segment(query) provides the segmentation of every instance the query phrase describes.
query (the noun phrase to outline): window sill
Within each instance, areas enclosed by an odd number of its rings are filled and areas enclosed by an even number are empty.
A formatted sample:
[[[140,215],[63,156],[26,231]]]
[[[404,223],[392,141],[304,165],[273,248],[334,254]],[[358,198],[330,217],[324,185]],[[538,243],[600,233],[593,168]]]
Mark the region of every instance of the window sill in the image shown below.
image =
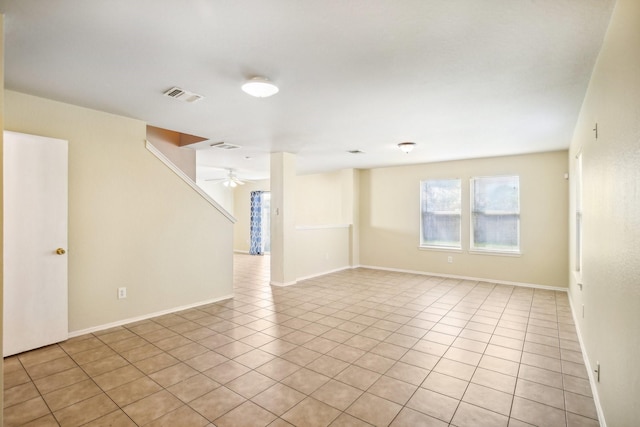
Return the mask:
[[[471,249],[470,251],[469,249],[469,254],[476,255],[485,255],[496,256],[517,257],[521,257],[523,252],[519,251],[517,252],[509,251],[487,250]]]
[[[461,253],[464,251],[460,248],[451,248],[447,247],[431,246],[419,246],[418,248],[419,250],[428,251],[448,252],[457,253]]]

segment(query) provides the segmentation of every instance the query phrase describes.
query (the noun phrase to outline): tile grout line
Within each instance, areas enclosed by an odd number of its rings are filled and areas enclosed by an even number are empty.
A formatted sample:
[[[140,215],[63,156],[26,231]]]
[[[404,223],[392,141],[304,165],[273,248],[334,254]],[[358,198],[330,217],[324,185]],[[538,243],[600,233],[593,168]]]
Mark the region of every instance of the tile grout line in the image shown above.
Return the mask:
[[[96,376],[130,366],[152,381],[150,375],[182,364],[195,371],[193,376],[202,375],[212,380],[205,372],[212,368],[204,370],[193,368],[188,362],[199,355],[174,355],[173,351],[196,343],[205,350],[202,354],[211,352],[226,358],[226,363],[232,361],[246,367],[247,371],[217,386],[230,390],[228,384],[250,373],[264,375],[274,383],[251,397],[247,398],[242,395],[242,402],[218,416],[223,417],[248,401],[270,413],[277,419],[297,406],[301,400],[279,416],[253,401],[256,396],[278,384],[285,385],[283,381],[294,373],[277,380],[259,372],[259,368],[273,360],[289,361],[281,356],[298,349],[314,350],[318,355],[311,360],[298,366],[296,372],[304,368],[328,378],[326,382],[308,393],[303,393],[304,401],[329,382],[334,381],[354,387],[335,378],[351,366],[367,370],[379,377],[363,390],[358,388],[360,395],[343,410],[321,401],[339,412],[337,418],[348,411],[366,392],[400,407],[391,422],[398,417],[433,372],[435,367],[444,359],[468,365],[464,362],[444,356],[453,349],[476,354],[481,357],[475,365],[471,364],[473,371],[453,411],[449,423],[454,418],[490,345],[507,349],[512,347],[490,343],[493,338],[515,339],[507,331],[513,329],[509,326],[500,326],[501,321],[514,322],[506,319],[505,315],[516,315],[508,312],[511,301],[523,301],[516,296],[515,287],[503,286],[510,291],[506,301],[499,291],[502,287],[495,284],[489,289],[485,287],[487,282],[475,282],[469,287],[469,281],[454,279],[457,283],[452,284],[450,279],[442,278],[436,282],[428,277],[424,280],[413,280],[413,276],[405,274],[366,275],[334,274],[324,280],[312,280],[301,282],[299,287],[283,290],[271,288],[271,295],[261,280],[245,285],[238,286],[237,299],[187,310],[175,314],[181,321],[173,324],[169,315],[121,326],[133,337],[106,342],[101,339],[108,334],[90,335],[125,361],[127,365],[106,371]],[[384,377],[413,386],[401,379],[387,376],[388,372],[401,361],[410,350],[435,357],[432,367],[402,405],[372,391],[375,384]],[[133,361],[123,355],[127,352],[150,344],[161,353],[177,360],[174,364],[147,373],[139,368],[134,363],[156,357],[152,356]],[[492,319],[496,308],[500,308],[500,315],[496,318],[486,342],[470,338],[463,339],[485,344],[481,353],[457,343],[463,331],[483,333],[480,329],[468,329],[475,316],[482,316]],[[309,366],[323,357],[333,357],[330,352],[341,346],[364,352],[351,362],[336,358],[347,365],[330,375],[319,366],[317,371]],[[135,328],[148,323],[154,323],[160,328],[189,343],[176,346],[158,347],[157,343],[171,338],[160,338],[151,342],[146,338],[147,334]],[[535,310],[536,294],[535,289],[527,300],[529,307],[515,380],[517,386],[531,319],[545,321],[544,310]],[[420,342],[439,343],[426,338],[431,332],[443,334],[451,338],[445,349],[436,350],[438,355],[426,352],[424,348],[416,348]],[[123,407],[138,402],[149,396],[141,397],[120,407],[96,382],[83,365],[79,364],[68,350],[60,346],[62,351],[92,382],[121,412]],[[188,333],[199,329],[206,329],[212,332],[207,337],[219,336],[231,338],[230,343],[211,347],[200,343],[206,337],[198,338]],[[391,364],[383,370],[371,370],[355,363],[367,355],[388,359]],[[257,350],[268,353],[271,359],[256,366],[252,361],[248,366],[236,359]],[[294,346],[289,351],[275,354],[261,349],[265,345],[280,339]],[[565,384],[567,376],[574,376],[565,372],[565,360],[563,352],[562,339],[558,336],[558,347],[563,396],[566,396]],[[262,331],[282,325],[275,317],[282,317],[283,312],[287,312],[284,322],[288,322],[294,327],[284,334],[273,335]],[[229,344],[244,344],[247,349],[229,357],[215,351]],[[335,345],[330,349],[314,348],[306,345],[320,338],[330,341]],[[323,336],[330,331],[347,332],[351,337],[339,342]],[[557,335],[560,335],[560,306],[556,293],[553,294]],[[390,336],[402,336],[415,341],[408,347],[387,341]],[[383,343],[396,346],[401,354],[393,356],[376,349]],[[370,344],[355,346],[345,343],[355,336],[370,340]],[[192,408],[190,404],[197,397],[187,401],[178,398],[181,406],[159,416],[163,417],[184,407]],[[117,344],[135,337],[144,343],[133,347],[125,347]],[[251,343],[242,340],[260,334],[271,339],[260,345],[258,340]],[[190,375],[166,386],[157,383],[161,390],[173,394],[168,388],[186,381]],[[257,321],[270,322],[274,325],[265,328],[246,326]],[[333,325],[321,323],[321,320],[331,318],[342,321]],[[507,419],[511,418],[515,397],[515,384],[510,409]],[[310,334],[311,338],[299,340],[294,334]],[[35,386],[34,381],[19,358],[21,367]],[[212,323],[197,322],[206,317],[218,320]],[[411,327],[423,330],[419,336],[413,336]],[[429,316],[420,316],[431,313],[438,317],[438,321],[428,320]],[[564,397],[563,401],[566,424],[569,417]],[[346,318],[332,316],[339,312],[350,313]],[[348,293],[344,290],[346,286],[352,286],[354,290]],[[307,332],[307,327],[317,326],[314,332]],[[505,415],[477,405],[477,407],[501,415]],[[39,396],[44,402],[44,396],[36,386]],[[482,385],[497,391],[502,391],[489,385]],[[121,385],[130,384],[136,380],[128,380]],[[50,406],[46,402],[49,413],[54,416]],[[387,319],[390,324],[386,325],[379,323]],[[413,367],[426,370],[418,365],[408,364]],[[478,326],[490,324],[476,321]],[[466,316],[451,316],[455,312]],[[393,322],[401,326],[394,329]],[[346,297],[348,304],[341,302]],[[285,339],[290,334],[291,342]],[[117,328],[111,333],[119,333]],[[549,357],[542,353],[540,357]]]

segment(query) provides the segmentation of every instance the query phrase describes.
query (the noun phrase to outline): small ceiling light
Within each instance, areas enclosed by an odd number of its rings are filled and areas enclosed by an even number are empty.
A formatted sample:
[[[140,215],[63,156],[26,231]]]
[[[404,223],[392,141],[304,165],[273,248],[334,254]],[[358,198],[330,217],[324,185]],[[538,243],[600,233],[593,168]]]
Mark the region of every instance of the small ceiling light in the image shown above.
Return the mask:
[[[412,151],[416,145],[416,143],[414,142],[403,142],[398,144],[398,148],[403,151],[403,152],[408,154],[408,153]]]
[[[262,98],[271,96],[275,94],[279,91],[278,87],[267,79],[263,77],[254,77],[242,85],[242,90],[248,94],[252,96]]]

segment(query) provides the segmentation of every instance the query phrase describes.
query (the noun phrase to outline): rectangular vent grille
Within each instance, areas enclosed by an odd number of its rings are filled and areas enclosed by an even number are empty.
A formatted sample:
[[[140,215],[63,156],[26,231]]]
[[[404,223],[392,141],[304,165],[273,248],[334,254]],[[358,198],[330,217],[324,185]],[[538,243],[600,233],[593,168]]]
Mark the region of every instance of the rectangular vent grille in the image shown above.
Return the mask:
[[[164,92],[164,95],[172,98],[191,103],[198,101],[204,98],[203,96],[187,91],[177,87],[174,87]]]
[[[164,93],[166,94],[164,95],[170,96],[168,97],[178,98],[184,95],[185,91],[181,89],[177,88],[173,88]]]
[[[236,145],[230,144],[223,142],[219,142],[209,145],[213,148],[228,150],[236,149],[240,148],[240,147]]]

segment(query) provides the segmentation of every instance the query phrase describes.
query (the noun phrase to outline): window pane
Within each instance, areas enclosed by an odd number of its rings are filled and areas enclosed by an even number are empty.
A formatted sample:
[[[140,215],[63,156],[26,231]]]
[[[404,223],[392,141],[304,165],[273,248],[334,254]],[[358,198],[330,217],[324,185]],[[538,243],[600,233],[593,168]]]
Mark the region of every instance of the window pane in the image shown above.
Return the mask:
[[[519,250],[519,177],[515,176],[508,177],[498,177],[476,178],[472,180],[472,248],[477,249],[514,252]]]
[[[425,182],[426,194],[426,200],[427,212],[460,212],[461,200],[461,184],[460,180],[434,180]]]
[[[421,245],[430,246],[436,246],[460,248],[460,222],[461,188],[460,180],[454,179],[452,180],[438,180],[422,181],[421,186]]]
[[[474,211],[485,212],[519,212],[519,186],[518,177],[491,177],[487,178],[476,178],[474,184]]]
[[[509,215],[487,215],[480,213],[476,213],[473,217],[474,243],[476,248],[513,250],[518,248],[518,229],[519,217],[517,214]]]
[[[460,214],[443,215],[431,214],[427,214],[423,216],[423,243],[430,246],[437,246],[460,247]]]

